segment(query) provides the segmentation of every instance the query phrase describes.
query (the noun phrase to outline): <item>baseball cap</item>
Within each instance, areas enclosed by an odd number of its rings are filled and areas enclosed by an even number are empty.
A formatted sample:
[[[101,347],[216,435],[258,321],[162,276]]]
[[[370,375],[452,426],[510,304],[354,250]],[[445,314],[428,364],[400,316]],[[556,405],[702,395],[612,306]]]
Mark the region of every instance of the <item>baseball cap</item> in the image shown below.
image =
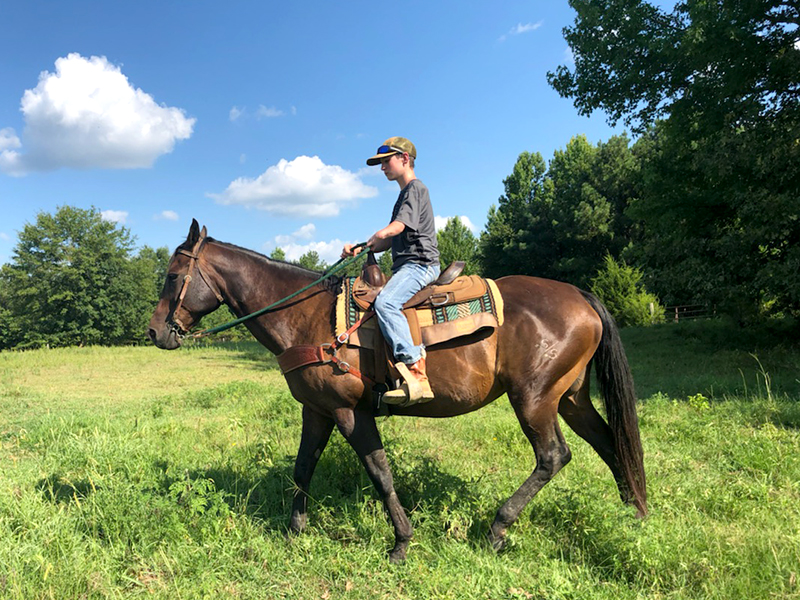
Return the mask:
[[[408,153],[412,158],[416,159],[416,149],[413,143],[407,139],[402,137],[391,137],[384,142],[378,149],[376,155],[366,160],[368,166],[374,166],[380,164],[382,159],[398,153]]]

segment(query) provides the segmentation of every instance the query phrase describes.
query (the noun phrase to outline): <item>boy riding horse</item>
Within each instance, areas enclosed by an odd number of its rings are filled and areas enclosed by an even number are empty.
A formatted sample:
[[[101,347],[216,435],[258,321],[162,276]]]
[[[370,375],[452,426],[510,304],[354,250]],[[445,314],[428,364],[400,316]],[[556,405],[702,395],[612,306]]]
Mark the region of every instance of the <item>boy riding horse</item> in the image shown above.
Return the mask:
[[[392,136],[379,147],[376,154],[366,161],[369,166],[379,165],[388,180],[397,182],[401,191],[393,209],[389,225],[374,233],[366,244],[374,252],[392,251],[392,276],[375,300],[374,307],[380,328],[392,350],[395,360],[407,365],[406,377],[414,377],[422,390],[421,397],[412,399],[408,384],[384,394],[383,401],[390,404],[407,404],[412,401],[428,401],[434,398],[427,376],[424,345],[414,345],[407,319],[402,312],[402,305],[424,287],[436,280],[440,273],[439,253],[433,212],[428,189],[415,175],[416,148],[407,138]],[[361,248],[354,250],[352,244],[345,244],[341,257],[356,255]]]

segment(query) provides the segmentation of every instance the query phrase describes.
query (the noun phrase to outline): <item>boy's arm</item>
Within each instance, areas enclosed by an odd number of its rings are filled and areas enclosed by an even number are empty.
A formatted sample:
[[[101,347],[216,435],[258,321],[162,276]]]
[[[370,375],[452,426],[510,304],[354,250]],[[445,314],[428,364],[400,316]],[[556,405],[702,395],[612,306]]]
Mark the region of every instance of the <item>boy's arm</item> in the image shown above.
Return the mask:
[[[367,244],[373,252],[382,252],[391,248],[391,239],[405,230],[406,225],[399,221],[393,221],[386,227],[377,232],[368,240]],[[344,245],[343,251],[341,255],[343,259],[348,256],[353,256],[362,250],[359,248],[355,253],[352,249],[353,245],[348,243]]]
[[[400,221],[392,221],[388,226],[378,231],[369,239],[367,243],[374,252],[382,252],[389,249],[391,246],[392,238],[405,231],[406,225]]]

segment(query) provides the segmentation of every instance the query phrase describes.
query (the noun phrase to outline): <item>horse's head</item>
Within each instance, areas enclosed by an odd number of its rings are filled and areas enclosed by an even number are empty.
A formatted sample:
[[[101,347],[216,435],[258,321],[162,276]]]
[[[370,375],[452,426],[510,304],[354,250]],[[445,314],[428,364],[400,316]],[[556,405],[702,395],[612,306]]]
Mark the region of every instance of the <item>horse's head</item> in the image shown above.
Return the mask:
[[[193,219],[187,238],[176,250],[169,261],[165,283],[157,306],[149,324],[148,334],[153,343],[161,349],[175,349],[179,347],[184,336],[202,317],[218,308],[222,301],[222,297],[208,274],[208,264],[200,258],[207,241],[205,226],[201,231],[197,221]]]

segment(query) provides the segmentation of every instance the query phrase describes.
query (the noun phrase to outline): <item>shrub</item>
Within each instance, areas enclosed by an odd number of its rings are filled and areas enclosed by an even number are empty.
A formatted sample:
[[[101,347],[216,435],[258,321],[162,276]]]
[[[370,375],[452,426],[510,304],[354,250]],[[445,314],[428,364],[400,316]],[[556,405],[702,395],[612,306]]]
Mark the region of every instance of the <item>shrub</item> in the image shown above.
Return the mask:
[[[664,309],[655,296],[647,291],[641,283],[643,275],[639,269],[628,265],[623,261],[619,264],[611,255],[606,255],[603,268],[597,273],[591,284],[591,290],[606,306],[615,318],[620,326],[641,325],[649,325],[664,322]]]

